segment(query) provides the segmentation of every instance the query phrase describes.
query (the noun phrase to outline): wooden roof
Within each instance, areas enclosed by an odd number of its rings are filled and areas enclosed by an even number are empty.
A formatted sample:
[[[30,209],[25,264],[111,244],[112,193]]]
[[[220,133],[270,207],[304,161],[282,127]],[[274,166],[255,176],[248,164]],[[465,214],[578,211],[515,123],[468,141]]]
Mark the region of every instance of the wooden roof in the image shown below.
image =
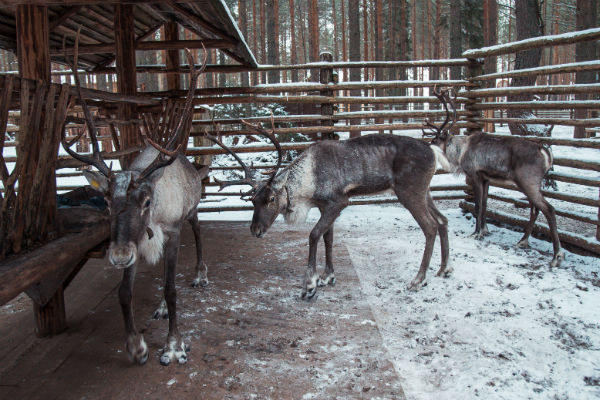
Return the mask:
[[[50,30],[49,34],[51,61],[66,64],[62,47],[63,37],[66,37],[67,48],[73,45],[77,30],[81,25],[79,67],[87,70],[100,69],[115,61],[114,3],[133,3],[134,29],[137,48],[165,48],[163,43],[159,44],[151,40],[155,31],[168,22],[175,22],[198,35],[207,44],[207,48],[218,48],[242,65],[252,68],[258,65],[223,0],[209,0],[187,1],[177,0],[155,1],[77,0],[7,0],[0,7],[0,48],[16,52],[16,43],[15,12],[17,4],[31,4],[47,6]],[[180,42],[179,47],[186,44]]]

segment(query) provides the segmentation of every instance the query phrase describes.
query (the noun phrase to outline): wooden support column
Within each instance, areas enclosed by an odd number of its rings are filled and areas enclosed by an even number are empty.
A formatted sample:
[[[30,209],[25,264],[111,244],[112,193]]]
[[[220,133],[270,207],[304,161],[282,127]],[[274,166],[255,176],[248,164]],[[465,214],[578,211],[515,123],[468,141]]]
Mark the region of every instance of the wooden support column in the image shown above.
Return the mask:
[[[49,21],[47,7],[32,5],[18,5],[16,9],[16,24],[17,52],[20,76],[26,78],[50,82]],[[64,304],[64,294],[61,287],[42,302],[34,302],[34,314],[36,325],[36,334],[41,337],[56,334],[66,329],[66,316]],[[18,157],[26,157],[30,161],[27,165],[26,177],[31,177],[36,174],[38,166],[35,161],[39,159],[39,152],[42,145],[44,136],[52,133],[45,132],[46,124],[38,124],[38,129],[34,131],[20,131],[19,142],[30,144],[21,151]],[[27,238],[31,241],[45,240],[56,231],[56,218],[45,214],[50,213],[56,213],[55,190],[55,184],[48,184],[49,193],[39,193],[47,203],[37,211],[37,218],[43,218],[48,221],[43,232],[38,232],[38,238]],[[27,179],[20,183],[21,190],[33,190],[34,182]],[[48,171],[51,179],[55,178],[53,165],[49,165],[52,171]],[[21,120],[21,126],[28,126],[30,122]],[[43,121],[43,117],[30,115],[31,119],[38,117]],[[23,95],[29,95],[29,91],[22,91]],[[29,104],[22,99],[21,104]],[[28,138],[20,137],[27,134]]]
[[[179,70],[180,64],[179,50],[167,50],[166,55],[166,67],[168,71],[173,70]],[[165,40],[170,41],[174,41],[179,40],[179,25],[175,22],[169,22],[164,25],[165,35]],[[181,78],[179,73],[167,73],[167,90],[181,90]]]
[[[115,4],[114,9],[115,42],[116,48],[116,63],[117,85],[120,94],[129,95],[134,95],[137,91],[137,81],[136,68],[134,27],[133,8],[133,4]],[[133,125],[120,125],[121,141],[121,149],[125,149],[142,145],[137,126]],[[119,119],[127,121],[135,118],[135,106],[128,104],[122,104],[119,108]],[[123,157],[120,161],[123,168],[127,168],[136,156],[138,154],[134,154]]]
[[[320,84],[329,84],[334,82],[333,67],[325,67],[320,69]],[[332,116],[333,114],[333,103],[321,103],[321,115]],[[329,52],[322,52],[319,57],[319,62],[333,62],[333,55]],[[321,132],[321,140],[328,140],[335,139],[335,132]],[[322,126],[333,126],[335,122],[331,119],[330,119],[320,121]],[[324,90],[320,92],[321,96],[333,97],[333,90]]]

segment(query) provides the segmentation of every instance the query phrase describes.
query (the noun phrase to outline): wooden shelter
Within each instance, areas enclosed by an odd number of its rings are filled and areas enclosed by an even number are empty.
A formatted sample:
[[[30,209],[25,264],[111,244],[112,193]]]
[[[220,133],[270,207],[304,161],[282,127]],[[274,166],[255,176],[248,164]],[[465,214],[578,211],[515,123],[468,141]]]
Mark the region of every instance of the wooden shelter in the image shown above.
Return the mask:
[[[2,211],[0,228],[0,305],[5,303],[25,290],[34,302],[38,335],[43,336],[59,332],[66,328],[63,290],[89,257],[102,254],[97,247],[108,239],[109,231],[107,221],[73,231],[61,231],[56,202],[56,170],[60,137],[70,104],[74,101],[75,89],[66,84],[51,83],[51,63],[69,64],[74,53],[75,36],[80,32],[77,68],[89,71],[100,71],[116,73],[118,94],[88,89],[83,90],[83,99],[101,107],[108,106],[116,111],[116,119],[121,121],[118,140],[122,149],[135,148],[141,144],[138,123],[131,122],[138,114],[137,105],[161,104],[161,97],[145,98],[136,95],[136,50],[167,50],[168,89],[173,90],[181,89],[179,75],[182,71],[178,49],[219,49],[238,63],[239,68],[248,70],[256,67],[256,62],[223,0],[182,1],[44,0],[24,1],[4,1],[0,7],[0,48],[15,52],[18,58],[19,76],[0,76],[0,130],[5,133],[9,110],[20,109],[20,120],[16,143],[16,163],[13,171],[8,170],[3,156],[4,138],[0,141],[0,171],[4,192],[0,197]],[[180,26],[195,33],[199,40],[179,40]],[[155,33],[163,27],[166,40],[155,41]]]

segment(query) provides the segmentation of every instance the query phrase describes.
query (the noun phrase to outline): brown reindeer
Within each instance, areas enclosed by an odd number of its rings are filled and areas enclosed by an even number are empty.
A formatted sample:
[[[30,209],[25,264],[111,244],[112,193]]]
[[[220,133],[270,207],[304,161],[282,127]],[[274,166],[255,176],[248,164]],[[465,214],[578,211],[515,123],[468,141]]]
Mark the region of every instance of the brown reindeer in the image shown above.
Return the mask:
[[[191,70],[190,86],[185,103],[183,115],[167,144],[163,148],[146,136],[149,145],[137,156],[128,169],[114,172],[106,164],[99,151],[96,130],[94,122],[80,93],[79,98],[83,108],[93,148],[93,156],[79,155],[70,148],[77,139],[66,144],[63,131],[62,145],[72,157],[97,168],[98,172],[90,172],[85,175],[92,185],[103,192],[110,211],[111,234],[108,258],[112,265],[123,270],[123,277],[119,292],[119,299],[125,323],[127,353],[132,361],[143,365],[148,359],[148,349],[143,337],[135,327],[132,304],[132,293],[137,263],[141,257],[151,264],[156,264],[164,255],[164,297],[168,311],[169,331],[160,361],[164,366],[174,361],[181,363],[187,362],[187,347],[182,339],[177,327],[175,272],[182,225],[187,220],[192,226],[196,243],[197,256],[195,285],[206,283],[206,268],[202,262],[200,231],[196,208],[201,198],[201,181],[207,174],[207,169],[197,170],[180,151],[181,145],[175,146],[182,136],[186,122],[192,115],[192,98],[199,74],[206,65],[206,56],[201,70],[195,70],[192,55],[186,49]],[[76,78],[77,89],[80,81]],[[161,316],[163,311],[156,311]]]
[[[250,127],[270,139],[278,150],[278,163],[266,181],[258,182],[252,179],[249,169],[234,152],[215,138],[210,138],[231,153],[244,168],[245,178],[237,181],[221,182],[221,188],[232,185],[247,184],[253,188],[241,197],[251,200],[254,207],[251,229],[252,234],[257,237],[263,236],[279,214],[283,214],[287,223],[303,222],[312,207],[320,209],[321,217],[310,233],[308,265],[303,283],[302,298],[311,299],[316,293],[317,287],[335,283],[332,255],[333,227],[335,220],[348,205],[350,197],[392,190],[401,202],[411,213],[423,231],[426,241],[424,252],[419,270],[409,287],[416,290],[424,284],[437,232],[441,240],[441,265],[437,275],[445,276],[452,270],[447,267],[449,250],[447,220],[435,206],[429,192],[430,182],[435,172],[436,164],[435,154],[425,142],[413,138],[391,135],[368,135],[344,141],[321,141],[309,147],[288,166],[280,170],[282,157],[282,150],[274,135],[259,126],[245,123]],[[317,243],[322,237],[325,243],[326,263],[324,272],[319,276],[316,271]]]
[[[431,129],[434,136],[432,147],[440,157],[442,167],[447,171],[464,173],[472,180],[475,194],[475,213],[476,225],[474,235],[478,239],[488,234],[485,217],[487,202],[489,182],[514,183],[527,197],[531,206],[530,220],[521,239],[517,244],[518,247],[526,247],[536,219],[541,209],[548,222],[554,253],[550,266],[554,267],[559,266],[564,257],[558,235],[554,208],[544,198],[541,191],[542,180],[552,166],[553,158],[550,149],[532,141],[514,136],[501,137],[478,133],[467,136],[456,136],[449,133],[456,120],[456,107],[449,91],[433,90],[447,112],[445,121],[439,126],[427,121],[426,126]],[[453,117],[451,121],[448,103],[452,106]]]

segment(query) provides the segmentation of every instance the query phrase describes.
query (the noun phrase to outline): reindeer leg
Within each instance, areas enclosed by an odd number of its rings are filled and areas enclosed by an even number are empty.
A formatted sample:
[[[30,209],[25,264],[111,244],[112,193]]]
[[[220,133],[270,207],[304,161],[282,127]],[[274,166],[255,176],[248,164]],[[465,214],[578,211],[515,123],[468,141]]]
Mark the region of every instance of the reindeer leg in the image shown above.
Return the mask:
[[[134,320],[132,304],[132,294],[137,264],[123,270],[123,278],[119,290],[119,300],[121,307],[125,325],[125,330],[127,335],[126,346],[126,350],[131,361],[141,365],[146,363],[148,356],[148,348],[142,335],[136,329]]]
[[[427,201],[428,207],[430,214],[432,214],[438,224],[438,233],[440,237],[441,251],[441,263],[440,268],[436,274],[438,276],[448,277],[453,270],[452,266],[448,267],[449,249],[447,219],[436,207],[430,194],[428,192]]]
[[[538,181],[536,186],[530,182],[516,182],[520,189],[525,193],[532,205],[541,211],[544,215],[547,221],[550,231],[553,245],[554,257],[550,263],[550,267],[559,267],[564,257],[564,253],[561,248],[560,240],[558,235],[557,228],[555,211],[553,206],[545,200],[539,188],[540,184]]]
[[[168,310],[166,301],[163,293],[163,296],[159,305],[154,311],[152,315],[153,319],[166,319],[168,316]],[[166,270],[164,265],[163,267],[163,287],[164,287],[166,280]]]
[[[347,200],[340,202],[331,202],[328,206],[321,209],[321,217],[317,223],[313,228],[309,236],[309,253],[308,264],[305,276],[301,298],[310,299],[316,294],[317,284],[319,277],[316,272],[316,260],[317,246],[318,242],[331,227],[336,219],[344,208],[347,206]]]
[[[325,269],[323,273],[319,278],[316,284],[321,287],[328,284],[335,285],[335,278],[332,257],[333,231],[334,230],[333,225],[327,230],[323,236],[324,244],[325,244],[326,264]]]
[[[178,252],[180,237],[180,231],[169,232],[169,238],[165,246],[165,266],[166,276],[164,292],[167,304],[169,319],[169,330],[166,344],[159,362],[163,365],[169,365],[172,361],[177,360],[179,364],[183,364],[187,362],[187,356],[186,351],[190,350],[184,343],[178,330],[177,322],[175,277]]]
[[[195,268],[196,276],[192,283],[192,287],[196,287],[200,286],[204,287],[208,285],[207,270],[207,266],[202,260],[202,247],[201,238],[200,223],[199,223],[196,209],[194,208],[188,219],[192,227],[194,235],[196,247],[197,260]]]
[[[486,178],[482,180],[481,195],[481,204],[479,212],[480,218],[480,233],[482,237],[490,234],[487,227],[486,217],[487,203],[489,188],[489,182]]]
[[[400,202],[411,214],[422,230],[425,236],[426,242],[422,260],[419,270],[416,276],[411,282],[409,286],[409,290],[417,290],[421,287],[426,285],[426,274],[432,254],[439,225],[434,216],[429,211],[427,196],[428,196],[428,190],[424,193],[420,195],[409,189],[396,187],[395,192]]]
[[[485,216],[485,210],[482,209],[483,205],[483,180],[479,175],[475,174],[472,176],[472,180],[475,197],[475,214],[476,224],[475,231],[472,236],[473,236],[477,239],[481,239],[483,236],[482,230],[482,226]]]
[[[530,219],[523,236],[516,245],[516,247],[521,248],[525,248],[529,247],[528,239],[533,229],[536,220],[539,214],[539,209],[531,204],[530,211]]]

